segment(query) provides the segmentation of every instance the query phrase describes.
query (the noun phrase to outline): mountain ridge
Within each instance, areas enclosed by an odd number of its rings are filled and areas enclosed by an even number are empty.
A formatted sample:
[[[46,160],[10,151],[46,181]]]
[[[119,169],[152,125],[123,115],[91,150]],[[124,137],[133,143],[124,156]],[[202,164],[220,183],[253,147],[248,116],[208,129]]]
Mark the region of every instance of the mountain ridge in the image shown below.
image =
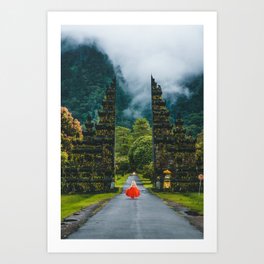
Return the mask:
[[[88,114],[92,116],[93,120],[98,120],[97,112],[101,107],[101,103],[103,100],[106,88],[111,82],[115,75],[117,80],[116,115],[116,125],[131,128],[135,118],[124,113],[124,111],[130,107],[133,98],[131,94],[123,89],[126,82],[122,74],[122,70],[119,66],[115,67],[107,55],[102,50],[98,48],[95,42],[91,42],[87,44],[76,44],[70,39],[62,39],[61,48],[61,105],[67,107],[74,117],[84,124]],[[181,113],[185,123],[187,132],[193,136],[197,136],[203,129],[203,75],[192,76],[182,81],[181,85],[189,89],[190,93],[189,97],[185,95],[178,94],[176,100],[165,97],[168,108],[171,114],[171,121],[174,122],[178,113]],[[148,119],[151,125],[152,120],[151,111],[151,104],[145,106],[141,114]]]

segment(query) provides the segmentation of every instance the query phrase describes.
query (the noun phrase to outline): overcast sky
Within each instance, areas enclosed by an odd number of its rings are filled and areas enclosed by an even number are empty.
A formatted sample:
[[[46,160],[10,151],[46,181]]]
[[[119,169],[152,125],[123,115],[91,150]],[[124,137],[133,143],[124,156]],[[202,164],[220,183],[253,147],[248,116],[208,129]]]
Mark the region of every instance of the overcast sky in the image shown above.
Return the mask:
[[[166,96],[176,96],[177,93],[183,93],[188,94],[188,88],[180,86],[180,81],[189,75],[196,75],[203,72],[203,26],[62,26],[62,37],[69,36],[76,40],[77,43],[87,43],[95,41],[100,48],[109,56],[114,66],[120,66],[124,77],[127,82],[127,86],[123,88],[128,90],[133,96],[133,101],[128,114],[131,114],[132,109],[144,107],[144,103],[150,99],[150,75],[152,74],[156,80],[161,86]]]

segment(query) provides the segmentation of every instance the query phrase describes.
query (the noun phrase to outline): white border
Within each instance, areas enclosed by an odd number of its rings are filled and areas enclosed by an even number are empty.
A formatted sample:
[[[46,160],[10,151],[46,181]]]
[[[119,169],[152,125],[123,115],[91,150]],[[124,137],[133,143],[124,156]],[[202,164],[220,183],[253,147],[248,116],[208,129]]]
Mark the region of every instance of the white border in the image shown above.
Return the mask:
[[[217,30],[217,17],[216,12],[48,12],[48,131],[48,202],[47,206],[48,218],[48,252],[98,252],[102,253],[125,252],[178,252],[182,253],[187,252],[216,252],[217,248]],[[66,240],[60,239],[60,53],[61,25],[203,25],[204,29],[204,140],[204,154],[205,177],[204,190],[205,195],[204,208],[204,239],[198,240],[127,240]]]

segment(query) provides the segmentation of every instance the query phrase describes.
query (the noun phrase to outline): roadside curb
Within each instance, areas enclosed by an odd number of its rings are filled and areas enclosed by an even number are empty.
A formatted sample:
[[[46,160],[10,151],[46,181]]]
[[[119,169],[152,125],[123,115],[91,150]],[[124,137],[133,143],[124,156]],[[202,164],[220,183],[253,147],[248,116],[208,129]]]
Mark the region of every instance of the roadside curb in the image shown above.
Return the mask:
[[[203,232],[203,226],[204,222],[203,219],[204,219],[203,215],[200,215],[181,205],[170,200],[164,199],[162,200],[171,208],[182,215],[189,221],[191,225],[195,226],[199,231]]]
[[[61,223],[61,238],[63,239],[67,238],[70,234],[74,232],[85,223],[88,219],[94,215],[106,205],[111,199],[112,198],[109,198],[92,205],[89,206],[74,213],[70,216],[63,219]]]

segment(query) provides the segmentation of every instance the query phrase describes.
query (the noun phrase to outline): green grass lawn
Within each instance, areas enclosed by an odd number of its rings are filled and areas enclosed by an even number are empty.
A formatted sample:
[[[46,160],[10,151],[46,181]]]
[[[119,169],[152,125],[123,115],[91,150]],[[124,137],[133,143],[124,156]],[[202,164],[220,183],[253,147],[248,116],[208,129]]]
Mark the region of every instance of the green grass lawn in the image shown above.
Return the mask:
[[[65,195],[61,195],[61,219],[62,219],[69,216],[75,212],[76,212],[84,208],[93,204],[95,204],[106,199],[112,198],[118,194],[119,193],[104,193],[100,194],[77,194]]]
[[[140,174],[138,175],[141,181],[145,188],[146,188],[153,194],[157,195],[160,199],[171,201],[186,207],[192,211],[196,212],[201,215],[203,215],[203,193],[200,194],[196,193],[188,193],[160,192],[156,192],[153,188],[153,186],[150,179],[146,178],[145,178]]]
[[[153,187],[151,180],[149,178],[145,178],[143,175],[139,174],[138,175],[138,176],[144,186],[144,187],[148,189]]]
[[[106,199],[112,198],[121,192],[124,184],[127,179],[129,174],[123,175],[125,176],[117,175],[115,177],[115,186],[119,189],[118,192],[107,193],[91,194],[77,194],[61,195],[61,219],[65,218],[78,211],[93,204],[95,204]]]
[[[203,196],[202,192],[200,195],[197,193],[176,193],[160,192],[156,192],[152,191],[152,193],[156,195],[162,199],[174,202],[188,208],[192,211],[196,212],[201,215],[203,215]]]
[[[129,175],[130,174],[125,174],[124,176],[120,175],[116,175],[115,178],[115,187],[119,188],[120,189],[121,187],[121,190],[126,181]]]

